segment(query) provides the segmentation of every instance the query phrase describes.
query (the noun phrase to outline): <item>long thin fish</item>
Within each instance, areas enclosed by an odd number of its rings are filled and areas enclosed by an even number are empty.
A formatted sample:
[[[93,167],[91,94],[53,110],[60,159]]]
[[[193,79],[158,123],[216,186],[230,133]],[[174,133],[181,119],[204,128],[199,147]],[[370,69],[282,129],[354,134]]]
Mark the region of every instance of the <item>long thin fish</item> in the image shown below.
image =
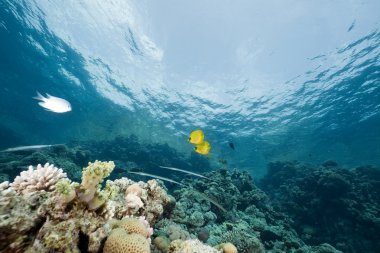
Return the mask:
[[[146,176],[154,178],[161,179],[161,180],[173,183],[186,187],[188,187],[187,185],[180,183],[171,179],[155,175],[142,172],[132,172],[130,171],[126,173],[130,173],[139,175]],[[193,189],[192,190],[200,194],[201,197],[206,200],[210,202],[220,209],[224,212],[226,212],[228,211],[224,208],[214,200],[209,197],[205,194],[197,190]]]
[[[181,169],[170,167],[162,166],[158,166],[161,168],[169,169],[170,170],[177,171],[185,173],[196,176],[207,179],[210,179],[202,175],[189,171]]]
[[[134,172],[130,171],[126,173],[128,173],[135,174],[143,176],[146,176],[159,179],[165,181],[169,182],[183,186],[187,186],[186,185],[178,182],[171,179],[155,175],[142,172]]]
[[[36,145],[26,146],[22,146],[18,147],[10,148],[0,151],[1,152],[10,152],[19,151],[28,150],[37,149],[48,148],[54,146],[61,145],[63,144],[54,144],[50,145]]]
[[[218,203],[214,200],[209,197],[205,194],[196,190],[194,191],[197,191],[201,196],[201,197],[210,202],[220,209],[224,212],[226,212],[228,211],[224,208]]]

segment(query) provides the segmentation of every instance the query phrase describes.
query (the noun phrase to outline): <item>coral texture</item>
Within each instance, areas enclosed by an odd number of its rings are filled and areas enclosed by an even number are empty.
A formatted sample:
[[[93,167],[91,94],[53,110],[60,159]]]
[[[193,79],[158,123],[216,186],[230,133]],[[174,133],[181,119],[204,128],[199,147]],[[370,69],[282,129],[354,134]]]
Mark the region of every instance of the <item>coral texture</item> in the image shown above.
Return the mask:
[[[380,229],[380,170],[370,166],[361,167],[350,170],[341,168],[333,161],[328,161],[317,167],[295,162],[277,162],[269,164],[267,176],[262,181],[262,188],[266,190],[273,200],[274,206],[293,219],[293,226],[305,242],[313,245],[326,242],[345,252],[376,252],[380,247],[378,236]]]
[[[113,162],[100,162],[96,161],[83,170],[83,179],[82,184],[75,183],[66,178],[60,179],[50,191],[40,190],[36,188],[32,191],[18,193],[7,182],[1,184],[0,201],[0,252],[99,252],[108,237],[109,245],[115,235],[110,237],[111,232],[116,229],[122,229],[125,239],[121,244],[121,250],[126,249],[139,253],[150,252],[150,237],[153,231],[145,217],[130,217],[124,196],[128,186],[137,183],[125,178],[119,179],[115,185],[113,181],[108,181],[108,186],[101,190],[100,182],[109,174],[113,167]],[[140,182],[144,205],[138,212],[149,214],[156,219],[160,218],[166,206],[164,200],[172,201],[163,188],[152,180],[148,183]],[[146,210],[145,206],[157,206],[161,208],[161,212]],[[93,191],[92,198],[87,198]],[[112,246],[109,252],[114,252]],[[88,186],[91,191],[86,191]],[[89,181],[93,179],[96,183]]]
[[[145,237],[139,234],[128,234],[125,230],[121,228],[117,228],[112,231],[105,244],[103,252],[106,253],[124,253],[128,252],[133,253],[150,253],[150,247],[149,243]]]
[[[103,182],[104,178],[108,177],[112,171],[114,169],[115,165],[113,161],[107,162],[96,161],[93,163],[89,162],[88,167],[83,169],[82,182],[80,188],[79,197],[83,202],[90,203],[95,197],[97,190],[100,189],[100,184]]]
[[[170,253],[201,253],[199,252],[206,253],[221,253],[222,251],[206,245],[201,242],[200,241],[195,239],[196,240],[188,240],[184,241],[180,240],[176,240],[171,243],[167,252]]]
[[[162,215],[165,209],[169,210],[176,201],[169,195],[168,195],[164,187],[158,184],[156,180],[150,180],[146,183],[141,181],[137,183],[131,180],[126,178],[122,178],[114,181],[107,180],[105,190],[110,193],[110,197],[112,205],[112,209],[113,217],[119,219],[123,217],[132,215],[137,216],[144,216],[150,224],[154,224]],[[138,184],[141,189],[141,197],[126,190],[132,185],[137,186],[135,185]],[[129,198],[125,198],[125,196],[132,196],[132,203]],[[118,194],[118,192],[125,193],[122,195]],[[140,200],[141,200],[143,205],[141,205]]]
[[[21,172],[21,174],[15,178],[14,182],[10,186],[15,189],[16,192],[24,194],[33,192],[38,191],[50,191],[54,190],[55,185],[59,179],[67,177],[63,170],[56,167],[52,164],[46,163],[43,167],[39,163],[36,168],[29,166],[28,170]]]

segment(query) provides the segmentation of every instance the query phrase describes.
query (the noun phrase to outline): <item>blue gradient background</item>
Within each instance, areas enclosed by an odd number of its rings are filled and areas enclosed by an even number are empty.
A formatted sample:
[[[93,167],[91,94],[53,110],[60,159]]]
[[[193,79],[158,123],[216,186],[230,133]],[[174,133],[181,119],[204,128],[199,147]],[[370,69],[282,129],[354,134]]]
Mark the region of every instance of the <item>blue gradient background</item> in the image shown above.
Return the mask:
[[[40,144],[65,143],[75,140],[112,139],[117,136],[135,134],[143,142],[166,143],[186,155],[190,155],[193,147],[187,143],[187,136],[193,129],[203,129],[212,147],[212,156],[229,160],[229,166],[250,170],[255,177],[262,177],[269,161],[295,159],[317,164],[332,158],[341,165],[347,167],[369,164],[380,166],[380,25],[379,1],[253,1],[116,1],[17,1],[3,0],[0,4],[0,148]],[[37,91],[64,98],[72,103],[73,111],[66,114],[55,114],[44,111],[32,98]],[[228,144],[232,140],[237,150],[231,150]]]

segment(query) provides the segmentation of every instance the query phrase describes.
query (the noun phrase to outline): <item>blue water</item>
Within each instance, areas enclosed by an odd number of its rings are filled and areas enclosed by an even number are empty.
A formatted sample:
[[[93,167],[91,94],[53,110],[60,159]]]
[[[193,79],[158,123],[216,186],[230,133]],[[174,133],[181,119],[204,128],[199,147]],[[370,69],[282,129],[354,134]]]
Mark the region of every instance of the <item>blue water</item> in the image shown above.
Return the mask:
[[[195,129],[203,129],[211,146],[211,164],[217,167],[219,158],[227,160],[229,167],[249,170],[254,177],[263,177],[268,162],[279,160],[298,160],[317,165],[331,159],[348,168],[369,164],[380,166],[380,39],[378,5],[375,1],[362,2],[354,1],[346,6],[351,12],[349,18],[339,13],[340,4],[329,3],[329,11],[325,11],[321,3],[299,4],[286,13],[273,7],[245,2],[239,7],[227,2],[216,8],[209,2],[203,10],[199,2],[182,6],[165,1],[161,5],[140,1],[86,2],[32,1],[17,1],[3,0],[0,6],[0,148],[40,144],[66,143],[83,140],[111,140],[118,136],[136,135],[141,142],[167,144],[185,156],[191,156],[193,147],[187,142],[188,134]],[[71,102],[74,111],[64,114],[56,114],[43,110],[33,98],[37,91],[64,98]],[[260,10],[285,18],[284,24],[274,16],[268,20]],[[254,25],[246,25],[252,15],[260,22]],[[315,14],[306,15],[302,10],[314,9]],[[235,150],[230,149],[229,142],[234,144]],[[172,14],[164,14],[165,9]]]

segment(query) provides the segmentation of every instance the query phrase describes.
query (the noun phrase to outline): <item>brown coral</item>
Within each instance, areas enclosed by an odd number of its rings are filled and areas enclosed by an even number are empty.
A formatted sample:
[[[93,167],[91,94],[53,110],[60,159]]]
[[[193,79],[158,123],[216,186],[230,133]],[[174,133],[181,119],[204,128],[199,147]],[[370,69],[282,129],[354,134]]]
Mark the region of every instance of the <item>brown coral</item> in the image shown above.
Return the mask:
[[[132,234],[134,233],[142,235],[145,237],[148,237],[149,233],[148,234],[148,229],[144,223],[138,218],[134,218],[130,217],[122,220],[119,227],[124,228],[128,234]]]
[[[136,253],[150,253],[150,246],[148,240],[143,236],[139,234],[129,234],[122,228],[117,228],[112,231],[105,244],[103,252],[106,253],[121,253],[125,252]]]

